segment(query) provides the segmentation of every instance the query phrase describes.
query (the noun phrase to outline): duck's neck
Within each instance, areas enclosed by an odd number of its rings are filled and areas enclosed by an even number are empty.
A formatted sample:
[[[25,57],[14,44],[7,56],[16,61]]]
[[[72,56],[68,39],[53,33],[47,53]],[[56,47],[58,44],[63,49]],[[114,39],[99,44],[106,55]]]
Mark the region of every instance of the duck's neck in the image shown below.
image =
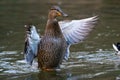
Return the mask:
[[[48,19],[45,31],[45,35],[47,36],[51,36],[58,37],[62,35],[62,33],[59,25],[57,19]]]

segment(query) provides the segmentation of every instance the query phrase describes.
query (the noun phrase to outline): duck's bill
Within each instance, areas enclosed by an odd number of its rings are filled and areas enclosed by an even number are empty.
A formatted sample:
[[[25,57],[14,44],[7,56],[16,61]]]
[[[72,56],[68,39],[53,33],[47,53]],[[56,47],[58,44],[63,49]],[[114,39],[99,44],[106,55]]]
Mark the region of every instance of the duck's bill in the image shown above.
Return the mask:
[[[60,9],[59,12],[63,15],[61,16],[67,17],[69,15],[65,13]]]
[[[67,17],[68,15],[62,11],[58,12],[57,11],[58,16],[62,16]]]
[[[67,14],[63,12],[62,11],[62,15],[65,17],[69,16],[67,15],[69,14]]]
[[[50,9],[53,10],[51,9],[56,10],[61,14],[61,16],[67,17],[68,15],[62,11],[62,9],[58,6],[54,6]]]
[[[118,52],[119,51],[116,45],[115,44],[111,45],[113,46],[114,50]]]

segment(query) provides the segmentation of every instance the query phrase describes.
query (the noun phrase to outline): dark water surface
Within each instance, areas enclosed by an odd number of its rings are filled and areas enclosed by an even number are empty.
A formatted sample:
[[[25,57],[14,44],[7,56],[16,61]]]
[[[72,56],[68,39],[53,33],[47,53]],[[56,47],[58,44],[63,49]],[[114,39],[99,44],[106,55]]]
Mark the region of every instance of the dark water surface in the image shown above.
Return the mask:
[[[120,41],[120,1],[118,0],[65,0],[15,0],[0,0],[0,80],[120,80],[120,56],[116,56],[114,51],[112,47],[112,43]],[[47,20],[47,16],[49,9],[52,5],[58,5],[70,16],[67,18],[59,18],[59,20],[68,19],[80,19],[93,16],[95,15],[99,15],[99,19],[98,23],[95,28],[85,41],[77,45],[75,45],[71,46],[71,53],[70,58],[67,62],[63,62],[61,66],[61,70],[60,71],[52,72],[43,72],[38,70],[36,62],[35,62],[33,66],[30,66],[25,63],[23,54],[22,54],[24,46],[24,42],[25,32],[24,25],[28,23],[32,23],[36,26],[37,26],[39,33],[43,34],[44,32],[45,25]]]

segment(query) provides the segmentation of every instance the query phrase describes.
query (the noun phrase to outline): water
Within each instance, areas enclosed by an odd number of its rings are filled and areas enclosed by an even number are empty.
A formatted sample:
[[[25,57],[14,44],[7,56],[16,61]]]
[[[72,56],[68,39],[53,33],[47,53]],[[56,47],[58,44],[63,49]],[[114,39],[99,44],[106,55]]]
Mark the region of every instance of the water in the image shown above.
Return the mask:
[[[65,1],[57,0],[25,0],[1,0],[0,3],[0,80],[49,80],[101,80],[120,80],[120,56],[115,55],[115,53],[112,47],[112,43],[120,41],[120,35],[119,33],[120,29],[119,24],[120,26],[120,1],[116,0],[77,0],[73,2],[73,0],[63,0]],[[24,60],[23,52],[24,46],[24,44],[25,30],[23,26],[28,23],[32,23],[36,25],[39,30],[38,31],[42,34],[43,34],[45,25],[47,20],[47,16],[49,9],[52,5],[60,5],[64,12],[68,13],[69,17],[67,18],[59,18],[59,20],[68,19],[80,19],[93,16],[95,15],[99,15],[99,19],[98,23],[95,28],[84,42],[80,43],[81,44],[71,46],[71,53],[70,58],[67,62],[63,62],[61,66],[61,71],[49,72],[38,71],[37,66],[36,60],[33,66],[28,66]]]
[[[113,51],[104,51],[88,52],[72,52],[70,58],[67,62],[63,62],[62,66],[61,64],[61,69],[60,71],[50,72],[43,72],[38,70],[36,62],[31,66],[27,65],[24,60],[20,59],[22,60],[18,59],[18,57],[17,52],[13,51],[5,51],[0,53],[2,57],[0,57],[1,58],[0,65],[1,63],[0,68],[1,66],[0,72],[1,80],[17,80],[15,79],[22,80],[20,79],[25,80],[49,80],[47,79],[54,80],[73,80],[82,80],[80,79],[89,80],[97,80],[95,79],[102,80],[114,80],[120,78],[120,57],[115,55]],[[12,57],[7,57],[7,56],[11,56]]]

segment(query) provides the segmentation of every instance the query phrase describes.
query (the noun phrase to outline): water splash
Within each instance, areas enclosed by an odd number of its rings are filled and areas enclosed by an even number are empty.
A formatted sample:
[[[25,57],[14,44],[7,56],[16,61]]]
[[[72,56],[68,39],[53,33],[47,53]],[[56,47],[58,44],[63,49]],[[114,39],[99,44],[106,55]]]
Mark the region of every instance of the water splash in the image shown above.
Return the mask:
[[[107,75],[107,74],[112,72],[119,71],[120,69],[120,57],[115,55],[113,51],[109,51],[97,50],[99,51],[89,52],[72,52],[68,61],[64,61],[62,65],[61,65],[61,74],[56,74],[60,76],[64,76],[66,75],[68,80],[71,79],[71,80],[74,79],[89,79],[87,78],[91,79],[95,77],[103,75]],[[19,57],[20,53],[19,55],[17,51],[4,51],[0,53],[0,75],[16,74],[10,79],[15,78],[15,80],[17,76],[17,78],[21,76],[16,75],[19,74],[24,74],[35,73],[40,72],[38,68],[37,67],[37,63],[38,62],[34,61],[33,66],[28,65],[24,59],[23,60],[23,55],[20,59]],[[120,77],[118,76],[117,75],[116,80]],[[62,72],[63,71],[64,71],[65,69],[66,72]],[[67,72],[66,70],[70,70],[68,71]],[[74,74],[76,75],[73,75]]]
[[[28,65],[24,59],[20,60],[19,59],[18,57],[20,57],[15,55],[19,55],[17,51],[4,51],[0,53],[0,65],[1,63],[0,67],[2,68],[0,70],[1,74],[0,72],[1,76],[3,74],[14,74],[18,73],[16,74],[21,73],[26,73],[35,72],[39,71],[36,65],[38,64],[34,63],[34,66],[32,66]]]

